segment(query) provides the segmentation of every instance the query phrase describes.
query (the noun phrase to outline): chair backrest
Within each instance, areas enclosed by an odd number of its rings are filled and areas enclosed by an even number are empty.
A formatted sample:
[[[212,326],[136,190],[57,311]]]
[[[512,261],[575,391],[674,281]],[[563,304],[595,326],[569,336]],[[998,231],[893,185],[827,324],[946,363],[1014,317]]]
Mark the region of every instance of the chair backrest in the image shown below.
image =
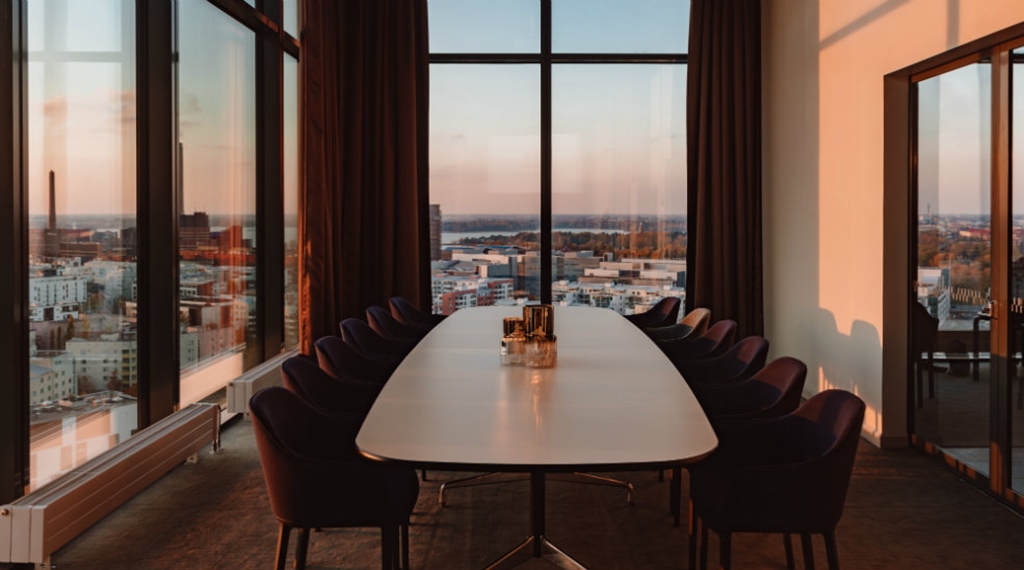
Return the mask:
[[[710,309],[704,308],[695,308],[685,315],[679,324],[689,326],[691,330],[690,334],[698,337],[704,334],[707,330],[710,323],[711,313]]]
[[[444,319],[444,315],[437,315],[422,311],[406,298],[399,296],[392,296],[388,301],[392,316],[401,323],[408,325],[412,325],[431,328]]]
[[[818,466],[815,475],[830,484],[807,492],[813,495],[808,498],[811,504],[817,504],[815,515],[819,526],[834,528],[841,516],[848,488],[866,409],[864,401],[853,393],[838,389],[829,389],[813,396],[785,419],[790,428],[786,430],[794,439],[793,443],[801,449],[807,459],[815,459]]]
[[[729,319],[722,319],[711,325],[705,333],[699,337],[695,338],[689,337],[681,340],[659,341],[659,345],[666,354],[676,363],[686,360],[715,357],[729,349],[733,344],[738,323]]]
[[[806,377],[807,367],[802,361],[791,357],[780,357],[767,364],[747,380],[730,385],[712,383],[694,388],[695,394],[714,425],[720,425],[725,422],[734,422],[783,416],[792,412],[799,407]]]
[[[914,302],[912,310],[913,314],[913,327],[912,334],[915,358],[920,358],[922,352],[930,352],[934,350],[938,334],[939,321],[936,317],[932,316],[926,307],[918,302]]]
[[[410,341],[394,341],[382,337],[373,330],[366,321],[356,318],[346,318],[339,323],[339,329],[343,340],[353,348],[365,356],[377,360],[394,361],[402,359],[412,347]]]
[[[314,344],[318,363],[321,369],[333,377],[339,379],[347,379],[376,382],[385,382],[390,376],[397,364],[369,358],[344,341],[341,337],[333,336],[320,337]]]
[[[319,368],[317,364],[302,356],[288,358],[282,364],[282,379],[285,388],[300,396],[307,402],[316,407],[328,412],[349,414],[355,417],[365,416],[379,391],[381,384],[348,380],[340,380],[333,378]]]
[[[690,360],[679,362],[677,366],[684,377],[691,384],[712,382],[719,383],[733,383],[747,379],[763,368],[767,358],[769,343],[765,338],[755,335],[745,337],[721,354],[712,358]]]
[[[390,311],[379,306],[370,306],[365,311],[367,321],[370,327],[382,337],[392,340],[407,341],[417,341],[423,337],[429,329],[422,328],[415,326],[406,325],[398,321],[391,315]]]
[[[668,326],[676,323],[681,303],[680,298],[671,296],[663,298],[646,312],[626,316],[634,324],[642,328]]]

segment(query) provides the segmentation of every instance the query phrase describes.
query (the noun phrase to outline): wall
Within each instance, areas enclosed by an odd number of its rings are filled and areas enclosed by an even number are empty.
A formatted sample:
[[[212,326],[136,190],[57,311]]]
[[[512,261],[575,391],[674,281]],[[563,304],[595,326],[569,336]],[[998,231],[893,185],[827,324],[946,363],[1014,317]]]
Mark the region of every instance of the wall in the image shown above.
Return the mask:
[[[882,290],[883,214],[883,75],[1024,20],[1024,3],[1019,0],[846,0],[842,1],[772,0],[763,2],[763,137],[766,336],[771,340],[773,356],[792,355],[808,362],[807,394],[834,386],[858,393],[869,405],[863,431],[868,439],[883,446],[906,444],[906,383],[882,386]]]

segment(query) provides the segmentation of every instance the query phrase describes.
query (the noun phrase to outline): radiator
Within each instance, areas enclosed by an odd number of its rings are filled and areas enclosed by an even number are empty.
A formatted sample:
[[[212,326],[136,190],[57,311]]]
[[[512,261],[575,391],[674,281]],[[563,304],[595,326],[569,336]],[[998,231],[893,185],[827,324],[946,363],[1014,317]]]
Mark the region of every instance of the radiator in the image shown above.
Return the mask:
[[[251,369],[227,384],[226,397],[226,412],[234,414],[244,414],[247,418],[249,413],[248,404],[249,400],[253,394],[266,387],[282,384],[280,368],[282,363],[288,358],[299,355],[298,349],[293,349],[268,360]]]
[[[37,490],[6,505],[0,506],[0,561],[15,563],[35,563],[40,568],[49,567],[51,554],[176,466],[192,458],[208,444],[213,443],[213,449],[219,448],[220,410],[218,405],[204,403],[191,405],[140,431],[127,440]]]

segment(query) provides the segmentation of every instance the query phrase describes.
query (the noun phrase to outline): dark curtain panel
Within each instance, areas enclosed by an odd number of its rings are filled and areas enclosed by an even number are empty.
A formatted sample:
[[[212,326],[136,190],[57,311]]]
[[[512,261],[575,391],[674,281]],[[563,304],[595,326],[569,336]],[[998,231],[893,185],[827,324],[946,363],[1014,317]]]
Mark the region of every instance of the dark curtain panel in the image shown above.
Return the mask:
[[[739,322],[738,335],[763,334],[763,300],[761,199],[760,10],[758,0],[693,0],[691,6],[687,99],[688,133],[688,203],[687,308],[708,307],[715,320],[729,318]]]
[[[303,187],[301,203],[300,302],[301,348],[310,355],[316,338],[337,332],[340,319],[363,316],[366,306],[386,304],[388,297],[400,294],[425,309],[430,304],[427,166],[428,77],[427,0],[360,0],[332,1],[306,0],[303,4],[304,22],[301,70],[303,93]]]

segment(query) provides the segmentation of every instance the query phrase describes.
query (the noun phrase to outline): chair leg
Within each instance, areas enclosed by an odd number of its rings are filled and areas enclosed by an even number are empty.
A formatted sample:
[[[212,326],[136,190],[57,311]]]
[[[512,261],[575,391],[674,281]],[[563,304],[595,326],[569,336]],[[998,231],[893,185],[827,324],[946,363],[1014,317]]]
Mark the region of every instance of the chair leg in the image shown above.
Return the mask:
[[[837,551],[834,531],[829,531],[823,534],[825,542],[828,566],[829,570],[839,570],[838,554]]]
[[[783,537],[786,560],[788,570],[795,570],[795,564],[792,546],[791,535],[788,533],[784,533]]]
[[[719,563],[722,570],[730,570],[731,566],[731,533],[727,532],[718,532],[720,545]]]
[[[298,541],[296,545],[295,564],[295,570],[305,570],[310,533],[310,528],[301,528],[298,537]]]
[[[708,527],[706,523],[702,523],[700,530],[700,570],[707,570],[708,531]]]
[[[697,538],[697,532],[700,521],[699,517],[695,513],[693,502],[689,500],[688,533],[688,551],[687,566],[688,570],[696,570]]]
[[[407,523],[400,525],[400,547],[402,560],[401,564],[401,568],[405,570],[409,570],[410,566],[409,535],[409,524]]]
[[[801,534],[801,539],[804,561],[805,570],[814,570],[813,549],[811,539],[811,535],[807,533]]]
[[[934,367],[934,361],[933,354],[930,350],[928,353],[928,371],[929,393],[929,398],[933,399],[935,396]]]
[[[394,525],[386,525],[381,527],[381,556],[382,570],[394,570],[397,562],[396,549],[397,536],[398,530]]]
[[[681,512],[681,479],[682,467],[673,467],[671,474],[671,485],[669,494],[670,506],[670,511],[673,516],[675,526],[680,526]]]
[[[279,523],[279,532],[277,549],[275,561],[275,570],[284,570],[285,564],[287,557],[289,538],[291,527],[283,523]]]

